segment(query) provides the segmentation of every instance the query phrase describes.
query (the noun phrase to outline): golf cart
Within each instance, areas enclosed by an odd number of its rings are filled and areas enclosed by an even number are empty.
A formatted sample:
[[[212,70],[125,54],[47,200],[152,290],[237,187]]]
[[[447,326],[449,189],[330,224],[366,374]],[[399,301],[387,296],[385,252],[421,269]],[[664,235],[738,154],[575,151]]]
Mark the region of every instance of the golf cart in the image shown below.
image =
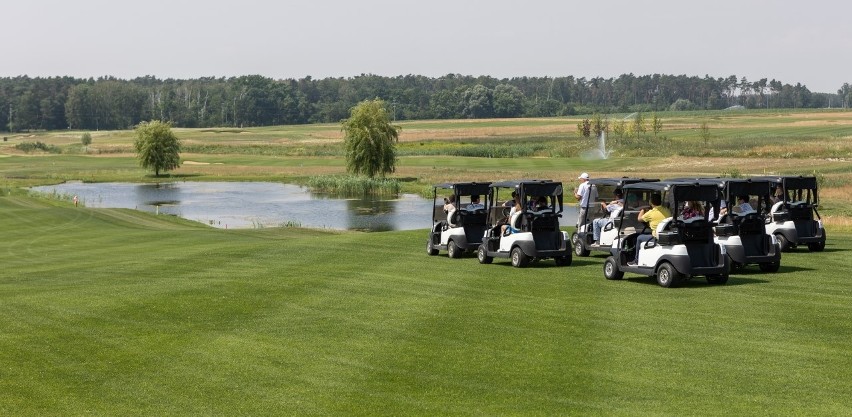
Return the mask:
[[[542,259],[553,258],[557,266],[571,265],[572,253],[567,233],[559,229],[559,219],[563,210],[563,188],[561,183],[548,180],[522,180],[491,183],[491,197],[488,202],[489,227],[485,231],[478,252],[478,261],[483,264],[491,263],[494,257],[511,258],[512,265],[516,267],[524,267],[531,263]],[[510,216],[511,206],[501,205],[496,202],[511,199],[513,192],[522,204],[521,210]],[[533,206],[539,199],[542,204]]]
[[[781,254],[781,248],[773,234],[767,234],[766,225],[770,203],[771,186],[768,180],[750,179],[718,179],[727,207],[731,209],[719,218],[715,228],[716,242],[726,247],[726,251],[731,260],[731,269],[737,269],[748,264],[758,264],[762,272],[777,272],[780,266]],[[757,196],[755,210],[747,213],[741,212],[736,204],[738,196]]]
[[[766,225],[767,232],[774,234],[783,251],[791,250],[802,244],[806,244],[809,250],[818,252],[824,250],[826,239],[826,232],[818,212],[818,188],[817,179],[812,176],[782,176],[778,177],[763,177],[769,180],[774,191],[773,196],[775,200],[769,211],[770,218]]]
[[[722,284],[727,283],[729,271],[729,259],[726,254],[725,247],[714,242],[713,224],[701,216],[685,220],[670,216],[657,226],[657,236],[639,246],[637,257],[636,244],[640,235],[651,233],[646,223],[639,221],[638,214],[642,209],[646,209],[654,194],[661,196],[662,205],[673,211],[687,201],[704,201],[706,213],[712,206],[717,213],[721,194],[717,185],[691,182],[660,181],[656,182],[629,184],[623,187],[625,194],[625,206],[621,213],[618,225],[618,237],[613,243],[610,256],[606,259],[603,270],[605,278],[611,280],[622,279],[625,272],[656,277],[657,283],[663,287],[677,286],[683,279],[689,279],[694,276],[705,275],[709,283]]]
[[[449,258],[460,258],[464,252],[472,252],[476,250],[482,241],[482,237],[487,226],[487,213],[486,208],[490,202],[489,191],[489,183],[467,182],[469,183],[450,183],[438,184],[433,187],[433,202],[432,217],[433,225],[430,231],[426,249],[429,256],[436,256],[440,250],[446,250]],[[456,209],[448,212],[444,212],[444,205],[448,202],[448,198],[444,197],[442,202],[438,200],[439,190],[452,196]],[[485,203],[481,202],[477,205],[472,204],[472,198],[485,198]]]
[[[614,192],[621,191],[624,185],[642,182],[655,182],[659,179],[650,179],[623,177],[621,178],[594,178],[589,180],[590,188],[590,195],[595,197],[590,199],[589,206],[584,213],[584,218],[578,219],[578,227],[571,237],[574,254],[581,257],[589,256],[592,250],[610,252],[611,245],[618,235],[618,228],[614,221],[619,217],[617,211],[609,212],[600,204],[607,204],[617,199]],[[594,237],[593,222],[599,219],[612,219],[613,221],[606,222],[601,231],[598,244],[594,245]]]

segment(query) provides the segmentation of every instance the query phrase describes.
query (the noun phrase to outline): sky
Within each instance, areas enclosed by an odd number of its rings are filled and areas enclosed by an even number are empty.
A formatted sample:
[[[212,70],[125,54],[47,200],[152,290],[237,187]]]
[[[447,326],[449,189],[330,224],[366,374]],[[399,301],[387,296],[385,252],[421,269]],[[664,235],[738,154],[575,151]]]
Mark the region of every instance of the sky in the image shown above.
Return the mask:
[[[571,0],[431,0],[427,1],[389,0],[226,1],[152,0],[141,2],[118,0],[4,0],[0,7],[0,77],[31,76],[116,77],[126,79],[149,75],[162,78],[226,77],[257,74],[277,79],[343,77],[371,74],[390,76],[414,74],[435,77],[451,74],[505,78],[532,76],[616,77],[630,73],[638,76],[652,74],[746,78],[753,82],[765,77],[792,84],[803,83],[813,92],[835,92],[845,83],[852,83],[852,2],[844,0],[776,1],[753,0],[698,2],[679,0],[602,0],[579,2]]]

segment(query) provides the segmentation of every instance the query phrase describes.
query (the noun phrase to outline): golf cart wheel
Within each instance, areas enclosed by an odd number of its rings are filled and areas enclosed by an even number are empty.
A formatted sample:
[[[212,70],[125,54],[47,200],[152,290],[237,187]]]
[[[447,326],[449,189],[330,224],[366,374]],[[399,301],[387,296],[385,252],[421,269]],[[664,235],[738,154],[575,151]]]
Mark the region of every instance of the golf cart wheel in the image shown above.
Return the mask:
[[[708,283],[713,284],[721,285],[727,283],[729,276],[728,274],[710,274],[712,275],[707,275],[706,280],[707,278]]]
[[[480,245],[477,251],[477,257],[480,264],[491,264],[493,260],[493,257],[487,255],[487,251],[484,243]]]
[[[572,257],[570,256],[558,256],[554,258],[554,259],[556,266],[570,266],[570,265],[572,261]]]
[[[431,235],[430,236],[427,242],[427,244],[426,251],[429,256],[436,256],[439,252],[438,250],[434,248]]]
[[[573,239],[574,247],[574,252],[577,256],[584,257],[589,256],[590,251],[586,249],[583,241],[575,234]]]
[[[780,266],[780,262],[772,262],[768,263],[763,263],[759,264],[759,267],[761,271],[766,272],[776,272],[779,270]]]
[[[623,278],[624,274],[622,271],[620,271],[615,259],[613,256],[609,256],[606,260],[603,267],[604,271],[604,275],[607,280],[619,280]]]
[[[459,258],[463,255],[462,254],[463,251],[458,248],[454,241],[450,240],[448,243],[447,247],[448,255],[450,258]]]
[[[809,251],[814,252],[820,252],[824,250],[825,246],[825,241],[820,241],[822,242],[815,242],[809,243],[807,244]]]
[[[778,233],[775,236],[779,246],[782,252],[786,252],[791,250],[791,245],[790,243],[783,234]]]
[[[668,288],[676,286],[679,282],[681,278],[681,274],[668,262],[664,262],[658,267],[656,276],[658,284],[662,287]]]
[[[514,247],[511,252],[511,262],[514,267],[522,268],[527,266],[529,263],[529,258],[523,251],[520,247]]]
[[[741,263],[732,260],[731,258],[730,265],[730,270],[733,271],[740,271],[744,269],[745,265]]]

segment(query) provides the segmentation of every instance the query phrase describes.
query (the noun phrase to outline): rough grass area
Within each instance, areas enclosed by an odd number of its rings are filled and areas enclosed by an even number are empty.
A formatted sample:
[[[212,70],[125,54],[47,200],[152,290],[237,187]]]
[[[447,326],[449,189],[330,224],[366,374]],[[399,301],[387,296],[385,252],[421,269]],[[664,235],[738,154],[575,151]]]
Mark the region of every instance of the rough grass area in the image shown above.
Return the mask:
[[[676,289],[659,288],[651,278],[603,279],[603,257],[578,258],[572,266],[559,268],[545,261],[526,269],[514,269],[505,260],[482,266],[472,256],[457,260],[425,255],[426,230],[362,234],[296,229],[220,230],[170,217],[123,210],[73,208],[69,203],[15,196],[0,197],[0,265],[0,415],[652,415],[846,415],[852,407],[852,320],[851,263],[852,236],[829,229],[826,251],[785,253],[779,273],[762,275],[754,267],[732,276],[727,286],[712,286],[698,279]]]

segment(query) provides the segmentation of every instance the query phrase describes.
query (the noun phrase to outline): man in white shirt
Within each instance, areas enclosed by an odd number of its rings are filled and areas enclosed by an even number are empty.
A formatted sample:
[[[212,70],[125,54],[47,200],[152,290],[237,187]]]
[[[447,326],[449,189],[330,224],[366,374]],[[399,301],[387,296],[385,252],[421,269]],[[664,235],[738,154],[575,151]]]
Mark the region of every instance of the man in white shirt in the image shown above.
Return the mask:
[[[583,172],[578,178],[581,182],[576,191],[575,192],[575,197],[577,198],[579,205],[577,228],[584,221],[586,212],[587,211],[590,199],[590,184],[588,183],[589,177],[588,173]]]
[[[594,219],[593,224],[593,235],[594,241],[593,246],[599,245],[601,232],[603,228],[615,218],[618,216],[623,207],[624,202],[622,193],[619,189],[614,192],[616,199],[607,204],[601,201],[601,207],[609,213],[608,217]]]
[[[749,202],[749,196],[745,195],[741,195],[743,196],[738,196],[737,202],[739,202],[737,206],[739,209],[737,214],[744,216],[751,213],[756,212]]]

